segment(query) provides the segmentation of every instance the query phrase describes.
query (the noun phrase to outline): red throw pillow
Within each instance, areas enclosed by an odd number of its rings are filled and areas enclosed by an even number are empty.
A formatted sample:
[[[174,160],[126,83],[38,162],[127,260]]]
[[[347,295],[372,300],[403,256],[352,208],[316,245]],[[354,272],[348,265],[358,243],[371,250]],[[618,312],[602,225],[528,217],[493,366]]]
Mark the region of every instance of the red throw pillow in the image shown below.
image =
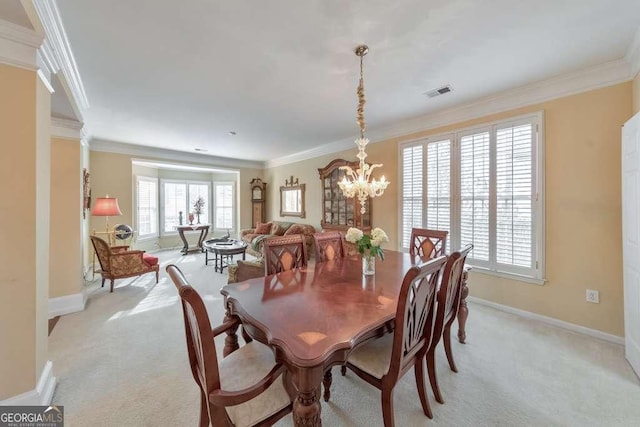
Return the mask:
[[[257,234],[270,234],[272,223],[262,223],[258,222],[255,229],[254,233]]]

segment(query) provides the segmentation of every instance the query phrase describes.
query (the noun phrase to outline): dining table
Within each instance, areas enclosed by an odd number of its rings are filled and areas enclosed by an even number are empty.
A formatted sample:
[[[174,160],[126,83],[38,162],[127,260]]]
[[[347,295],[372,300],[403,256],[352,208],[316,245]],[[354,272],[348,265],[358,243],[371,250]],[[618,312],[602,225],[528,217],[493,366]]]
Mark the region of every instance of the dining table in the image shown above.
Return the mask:
[[[321,426],[320,392],[323,382],[325,387],[325,401],[329,398],[328,391],[331,381],[331,366],[344,364],[352,350],[365,341],[391,331],[392,321],[395,317],[401,285],[405,274],[412,266],[421,264],[429,260],[406,253],[386,250],[384,259],[376,262],[375,275],[363,275],[361,257],[346,257],[320,263],[310,263],[308,266],[224,286],[220,291],[224,297],[226,311],[225,320],[239,317],[246,340],[254,339],[273,348],[276,362],[286,365],[293,402],[293,421],[296,426]],[[239,348],[237,326],[227,331],[223,353],[225,357]]]

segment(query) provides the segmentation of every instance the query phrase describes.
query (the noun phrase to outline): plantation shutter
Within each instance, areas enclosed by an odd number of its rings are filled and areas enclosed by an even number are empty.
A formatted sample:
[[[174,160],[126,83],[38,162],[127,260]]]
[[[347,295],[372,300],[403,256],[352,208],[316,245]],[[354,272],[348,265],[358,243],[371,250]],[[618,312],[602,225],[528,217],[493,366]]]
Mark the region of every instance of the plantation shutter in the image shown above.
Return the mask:
[[[137,228],[139,237],[156,236],[158,231],[157,202],[158,195],[157,180],[153,178],[148,178],[138,177],[137,184]]]
[[[489,240],[490,184],[490,132],[482,132],[461,137],[460,144],[460,248],[470,243],[475,246],[469,255],[470,259],[488,262],[490,257]]]
[[[164,202],[164,223],[163,228],[164,232],[174,232],[177,225],[179,225],[179,212],[183,212],[183,218],[187,217],[188,213],[192,211],[191,207],[188,208],[186,204],[187,200],[186,194],[187,192],[187,186],[183,183],[178,183],[166,182],[163,184]]]
[[[504,264],[518,268],[534,269],[534,231],[533,204],[534,200],[533,173],[533,159],[534,139],[533,126],[530,122],[526,124],[508,127],[498,128],[496,134],[496,260],[498,264]]]
[[[427,199],[426,228],[430,229],[451,231],[451,142],[449,139],[427,143],[427,159],[426,163],[427,181]],[[449,238],[446,245],[449,246]]]
[[[215,229],[233,229],[233,185],[229,183],[215,183]]]
[[[411,232],[413,227],[422,227],[423,217],[423,144],[404,147],[401,154],[402,158],[402,247],[408,249],[410,245]]]

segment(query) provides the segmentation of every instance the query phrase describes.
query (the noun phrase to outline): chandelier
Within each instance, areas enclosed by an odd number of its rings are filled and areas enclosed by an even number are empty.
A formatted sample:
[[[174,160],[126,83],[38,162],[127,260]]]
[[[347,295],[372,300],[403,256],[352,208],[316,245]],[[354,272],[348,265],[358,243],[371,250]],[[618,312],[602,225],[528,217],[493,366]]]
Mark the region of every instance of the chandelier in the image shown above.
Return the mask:
[[[355,53],[360,59],[360,78],[357,90],[358,99],[357,116],[357,120],[360,130],[360,137],[355,142],[359,150],[357,156],[359,160],[359,167],[354,171],[350,166],[343,166],[339,168],[345,171],[344,179],[338,183],[341,190],[345,197],[350,198],[357,196],[361,206],[361,214],[366,213],[366,203],[368,198],[378,197],[383,194],[389,183],[383,175],[379,182],[375,178],[371,179],[371,174],[374,169],[382,166],[382,164],[376,164],[370,165],[365,162],[366,155],[365,148],[369,141],[364,135],[366,127],[364,116],[364,107],[365,101],[364,92],[363,69],[363,57],[367,54],[369,49],[366,45],[360,45],[355,49]]]

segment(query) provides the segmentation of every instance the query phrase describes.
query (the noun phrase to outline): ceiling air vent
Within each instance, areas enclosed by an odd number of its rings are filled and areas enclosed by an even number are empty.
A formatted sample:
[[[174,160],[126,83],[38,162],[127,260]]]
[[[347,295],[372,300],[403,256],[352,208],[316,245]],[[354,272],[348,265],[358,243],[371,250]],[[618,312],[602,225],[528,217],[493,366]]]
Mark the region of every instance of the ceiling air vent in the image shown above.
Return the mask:
[[[425,96],[426,95],[430,98],[432,98],[448,93],[452,91],[451,85],[447,85],[440,88],[435,89],[425,92]]]

